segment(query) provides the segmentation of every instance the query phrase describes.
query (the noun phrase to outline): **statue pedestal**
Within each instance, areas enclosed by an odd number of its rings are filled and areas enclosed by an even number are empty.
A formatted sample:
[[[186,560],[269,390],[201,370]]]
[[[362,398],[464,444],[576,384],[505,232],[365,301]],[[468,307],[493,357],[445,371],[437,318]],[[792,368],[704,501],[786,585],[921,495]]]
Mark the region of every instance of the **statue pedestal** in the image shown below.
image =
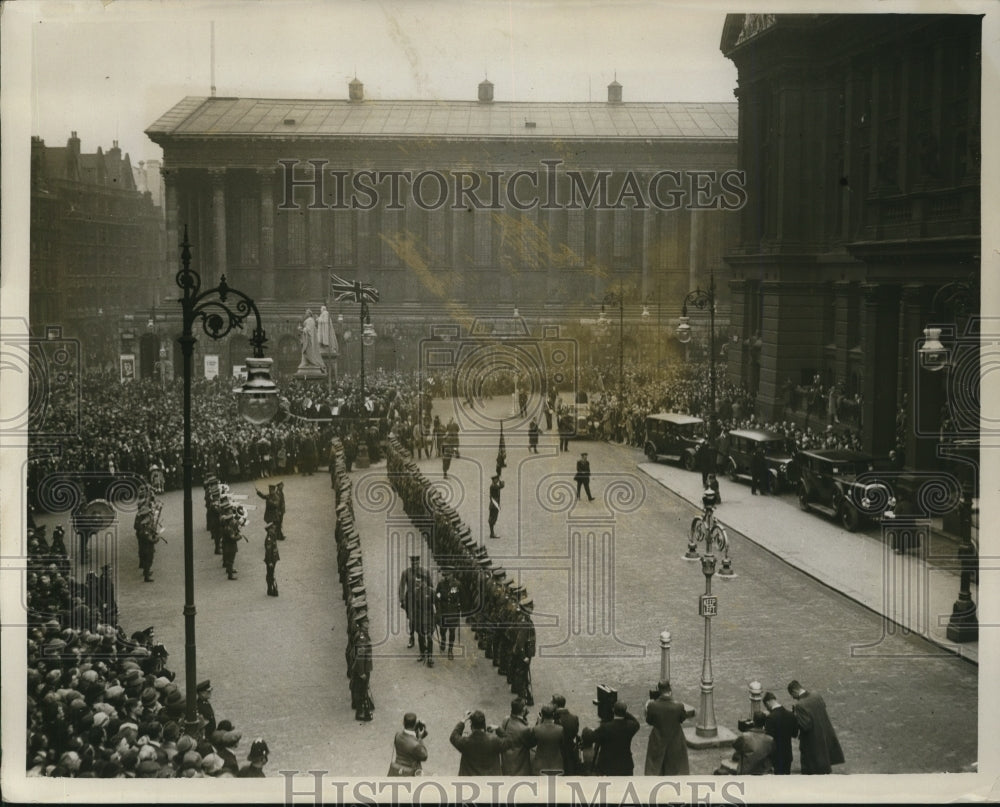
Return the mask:
[[[326,368],[309,365],[300,365],[295,374],[295,378],[310,380],[327,380],[327,372]]]

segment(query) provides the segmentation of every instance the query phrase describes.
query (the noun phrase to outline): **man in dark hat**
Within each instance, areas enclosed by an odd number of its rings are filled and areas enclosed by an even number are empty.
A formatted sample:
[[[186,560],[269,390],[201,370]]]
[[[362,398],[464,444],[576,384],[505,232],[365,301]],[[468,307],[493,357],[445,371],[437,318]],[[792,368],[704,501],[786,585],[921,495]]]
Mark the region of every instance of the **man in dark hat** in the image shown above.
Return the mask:
[[[490,530],[490,538],[500,538],[495,532],[495,525],[498,517],[500,506],[500,498],[501,490],[505,487],[505,483],[501,479],[500,475],[496,474],[492,478],[489,490],[489,513],[488,522]]]
[[[435,592],[429,582],[422,578],[417,577],[414,582],[411,603],[410,617],[411,625],[417,634],[420,654],[419,660],[425,662],[428,667],[433,667],[434,631],[436,627],[435,608]]]
[[[632,739],[640,728],[638,720],[628,712],[626,702],[616,701],[612,708],[612,720],[603,722],[596,731],[595,740],[598,749],[596,754],[595,769],[598,774],[608,776],[632,776],[634,771],[634,762],[631,747]]]
[[[772,754],[772,761],[775,775],[790,775],[793,758],[792,739],[798,735],[798,723],[792,712],[782,706],[778,701],[774,693],[769,691],[763,695],[763,704],[767,712],[764,729],[767,734],[774,739],[775,744]]]
[[[398,595],[400,606],[407,615],[409,640],[407,647],[410,648],[414,647],[414,626],[413,622],[415,607],[416,581],[421,579],[428,586],[433,585],[429,571],[420,565],[420,554],[410,554],[410,567],[403,571],[398,588]]]
[[[796,701],[792,711],[799,727],[799,744],[801,772],[806,775],[827,774],[832,773],[832,765],[844,764],[845,760],[841,746],[829,718],[824,700],[820,695],[811,693],[802,686],[796,679],[788,683],[788,692]]]
[[[278,499],[276,526],[276,534],[277,540],[285,540],[286,537],[283,531],[283,522],[286,511],[286,503],[284,489],[284,483],[280,480],[276,486],[276,491]]]
[[[216,720],[213,707],[210,702],[210,698],[212,691],[210,680],[206,679],[198,684],[196,689],[197,697],[197,710],[202,719],[205,721],[204,733],[205,737],[210,737],[216,730]]]
[[[644,770],[646,776],[676,776],[689,774],[689,760],[682,725],[686,718],[686,710],[683,704],[673,699],[670,682],[665,680],[658,683],[658,697],[646,704],[646,722],[653,727],[649,737]]]
[[[576,472],[574,479],[576,482],[576,498],[579,499],[581,487],[586,491],[589,501],[595,500],[590,489],[590,485],[591,469],[587,453],[583,452],[580,459],[576,462]]]

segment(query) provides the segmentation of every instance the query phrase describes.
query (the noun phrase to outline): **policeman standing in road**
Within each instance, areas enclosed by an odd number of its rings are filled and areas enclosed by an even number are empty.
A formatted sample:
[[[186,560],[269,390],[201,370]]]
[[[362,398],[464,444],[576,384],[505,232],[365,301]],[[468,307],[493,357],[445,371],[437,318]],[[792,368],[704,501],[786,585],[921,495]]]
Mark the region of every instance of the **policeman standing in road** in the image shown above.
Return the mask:
[[[207,679],[197,684],[197,709],[200,716],[205,721],[204,732],[204,737],[209,737],[216,729],[216,720],[214,710],[209,700],[212,690],[210,680]]]
[[[595,500],[590,489],[590,484],[591,470],[587,452],[583,452],[580,459],[576,462],[576,472],[574,479],[576,482],[576,498],[579,499],[581,487],[586,491],[589,501]]]

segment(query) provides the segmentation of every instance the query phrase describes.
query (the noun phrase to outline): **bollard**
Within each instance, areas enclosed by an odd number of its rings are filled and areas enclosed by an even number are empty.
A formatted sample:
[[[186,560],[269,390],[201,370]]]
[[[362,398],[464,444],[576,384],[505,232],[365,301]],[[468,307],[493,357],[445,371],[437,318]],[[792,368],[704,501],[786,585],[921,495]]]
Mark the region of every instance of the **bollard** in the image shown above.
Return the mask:
[[[661,655],[660,677],[658,681],[670,681],[670,659],[671,635],[669,631],[662,631],[659,636]]]
[[[750,703],[750,710],[749,719],[752,721],[755,715],[762,711],[762,703],[763,691],[761,683],[755,680],[750,682],[748,687]]]

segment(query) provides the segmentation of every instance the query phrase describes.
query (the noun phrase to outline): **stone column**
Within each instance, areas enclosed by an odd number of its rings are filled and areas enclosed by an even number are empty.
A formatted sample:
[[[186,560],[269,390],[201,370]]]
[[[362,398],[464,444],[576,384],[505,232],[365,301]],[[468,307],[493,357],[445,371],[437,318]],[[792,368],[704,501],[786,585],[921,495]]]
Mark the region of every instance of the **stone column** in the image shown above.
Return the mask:
[[[209,169],[209,176],[212,189],[213,235],[215,266],[215,274],[213,278],[202,277],[203,284],[211,286],[218,282],[219,277],[227,273],[226,234],[226,212],[225,193],[226,167],[214,167]],[[227,281],[232,285],[236,285],[234,277],[227,277]]]
[[[692,290],[704,285],[699,282],[702,256],[701,257],[700,244],[702,221],[702,212],[694,210],[689,210],[689,249],[688,253],[689,287]]]
[[[879,284],[865,284],[862,313],[863,379],[863,423],[862,438],[864,451],[877,455],[885,455],[893,448],[895,441],[896,391],[900,290],[898,286]]]
[[[274,178],[277,171],[273,168],[261,168],[256,170],[260,183],[260,241],[261,297],[265,300],[272,300],[275,296],[274,248],[274,212],[275,208],[273,194]]]
[[[174,273],[180,269],[180,252],[179,248],[180,236],[178,229],[178,177],[176,169],[160,168],[164,183],[164,206],[166,222],[166,234],[165,257],[167,265]]]

